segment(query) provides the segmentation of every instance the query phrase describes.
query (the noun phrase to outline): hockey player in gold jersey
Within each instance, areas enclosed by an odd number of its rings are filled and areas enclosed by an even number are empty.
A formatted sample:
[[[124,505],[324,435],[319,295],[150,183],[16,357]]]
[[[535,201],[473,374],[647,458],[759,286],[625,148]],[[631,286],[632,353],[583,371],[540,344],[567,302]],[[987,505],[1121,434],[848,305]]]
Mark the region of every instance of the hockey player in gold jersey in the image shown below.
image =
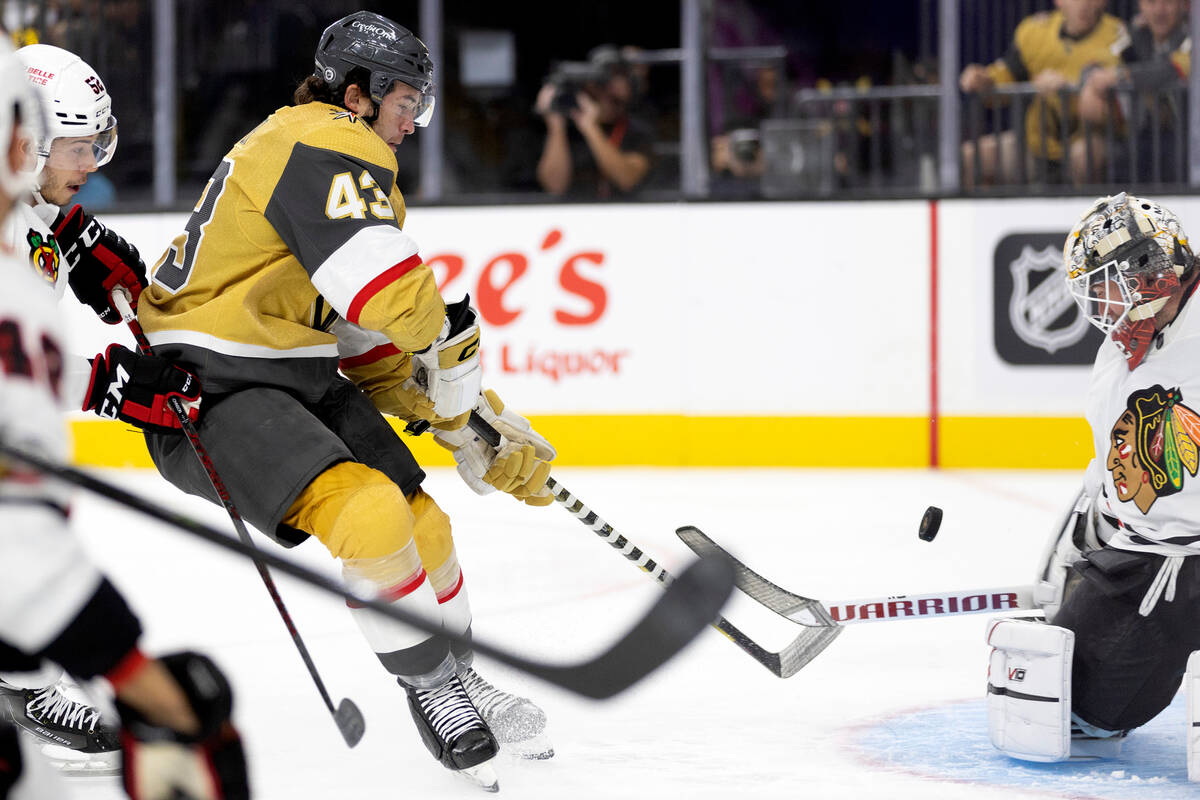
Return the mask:
[[[196,373],[206,394],[197,430],[242,517],[286,547],[315,536],[342,562],[344,575],[412,611],[442,620],[447,631],[470,632],[471,616],[447,516],[421,488],[424,473],[380,413],[432,422],[439,442],[453,451],[462,477],[479,493],[499,489],[536,506],[553,501],[545,485],[554,448],[481,386],[478,325],[466,299],[447,306],[413,239],[403,229],[405,205],[396,183],[395,147],[433,112],[433,67],[424,44],[407,29],[373,13],[357,12],[330,25],[318,42],[315,73],[297,88],[293,105],[277,111],[233,147],[218,166],[181,233],[155,266],[137,313],[155,352]],[[444,765],[495,782],[487,765],[501,741],[520,754],[548,757],[542,711],[527,700],[497,691],[473,671],[470,652],[358,609],[351,611],[383,665],[406,688],[413,716],[428,748]],[[147,433],[148,447],[161,474],[187,492],[217,499],[186,441],[179,435]],[[499,448],[491,448],[464,428],[473,408],[506,434]]]

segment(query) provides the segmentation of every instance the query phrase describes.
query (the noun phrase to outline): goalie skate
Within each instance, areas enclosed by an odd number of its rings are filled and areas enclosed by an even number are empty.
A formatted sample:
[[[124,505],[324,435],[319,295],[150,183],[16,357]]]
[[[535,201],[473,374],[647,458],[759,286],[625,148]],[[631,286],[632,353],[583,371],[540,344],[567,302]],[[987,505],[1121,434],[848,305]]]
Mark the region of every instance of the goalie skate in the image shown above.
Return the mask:
[[[25,689],[0,682],[0,711],[24,733],[40,742],[43,755],[64,774],[101,776],[118,774],[121,766],[120,747],[116,728],[101,721],[99,710],[85,703],[71,699],[62,690],[60,683],[39,689]]]
[[[496,739],[466,693],[460,680],[456,675],[440,687],[428,691],[406,688],[411,713],[424,743],[434,757],[445,766],[488,791],[498,791],[498,782],[490,763],[498,751]]]
[[[545,732],[546,718],[544,711],[527,698],[516,696],[496,688],[483,678],[471,667],[467,667],[459,676],[468,695],[484,720],[490,727],[503,752],[522,758],[543,760],[551,758],[555,753]]]

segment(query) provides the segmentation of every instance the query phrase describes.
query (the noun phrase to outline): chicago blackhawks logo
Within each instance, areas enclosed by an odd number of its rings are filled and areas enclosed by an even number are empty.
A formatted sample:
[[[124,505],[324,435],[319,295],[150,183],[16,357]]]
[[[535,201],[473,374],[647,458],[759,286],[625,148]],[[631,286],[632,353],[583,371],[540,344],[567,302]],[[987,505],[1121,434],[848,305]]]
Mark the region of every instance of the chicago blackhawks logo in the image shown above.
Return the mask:
[[[31,262],[36,272],[52,285],[56,284],[59,274],[60,256],[57,244],[52,234],[43,235],[38,231],[30,229],[26,237],[30,247],[30,254]]]
[[[1196,477],[1199,464],[1197,443],[1200,439],[1200,415],[1182,403],[1182,396],[1179,388],[1165,389],[1159,384],[1129,395],[1125,410],[1110,432],[1110,446],[1107,463],[1118,498],[1122,503],[1132,501],[1144,515],[1158,498],[1177,493],[1182,489],[1186,473]]]

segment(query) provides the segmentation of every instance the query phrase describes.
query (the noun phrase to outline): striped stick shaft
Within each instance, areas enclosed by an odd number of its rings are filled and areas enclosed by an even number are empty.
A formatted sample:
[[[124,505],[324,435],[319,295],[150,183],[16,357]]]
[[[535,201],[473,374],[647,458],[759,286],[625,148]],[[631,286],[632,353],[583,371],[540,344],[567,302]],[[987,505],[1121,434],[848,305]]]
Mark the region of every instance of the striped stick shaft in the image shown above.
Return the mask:
[[[675,579],[652,558],[614,529],[560,483],[552,477],[547,479],[547,485],[554,497],[556,502],[563,506],[584,525],[610,544],[613,548],[619,550],[623,556],[664,585],[668,585]]]

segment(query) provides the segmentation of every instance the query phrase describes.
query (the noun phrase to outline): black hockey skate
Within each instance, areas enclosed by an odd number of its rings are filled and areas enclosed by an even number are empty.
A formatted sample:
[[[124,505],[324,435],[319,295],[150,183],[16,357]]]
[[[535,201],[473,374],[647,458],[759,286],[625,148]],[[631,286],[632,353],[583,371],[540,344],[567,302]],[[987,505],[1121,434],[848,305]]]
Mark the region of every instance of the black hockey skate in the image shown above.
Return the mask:
[[[467,694],[505,752],[525,759],[549,759],[554,755],[554,751],[545,732],[546,718],[544,711],[528,699],[499,690],[477,674],[472,667],[467,667],[458,674]]]
[[[42,745],[43,754],[60,770],[68,774],[99,775],[118,774],[120,767],[120,747],[117,728],[101,721],[99,710],[85,703],[74,700],[64,694],[59,683],[39,689],[25,689],[0,682],[0,711],[25,733],[37,739]]]
[[[460,680],[455,676],[438,688],[426,691],[406,688],[410,709],[422,739],[433,756],[449,769],[460,773],[488,791],[498,791],[498,783],[489,762],[499,752],[497,741],[466,693]]]

